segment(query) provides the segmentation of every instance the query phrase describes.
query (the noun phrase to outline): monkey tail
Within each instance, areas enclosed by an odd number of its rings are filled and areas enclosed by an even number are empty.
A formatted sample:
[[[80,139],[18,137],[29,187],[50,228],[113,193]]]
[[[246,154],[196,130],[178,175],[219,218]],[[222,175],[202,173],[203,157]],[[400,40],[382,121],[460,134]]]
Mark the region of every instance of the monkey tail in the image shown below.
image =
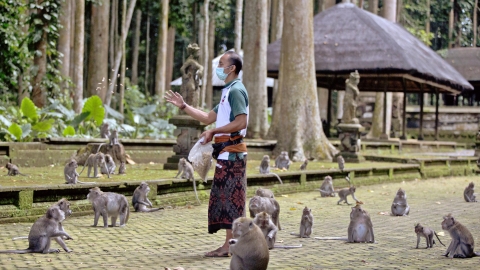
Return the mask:
[[[86,164],[84,164],[83,168],[82,169],[79,173],[79,175],[83,172],[86,166]],[[88,158],[87,161],[85,163],[88,161]]]
[[[441,241],[438,236],[436,232],[434,232],[435,235],[439,242],[444,246],[445,246]]]
[[[29,249],[26,249],[22,250],[0,250],[0,253],[5,254],[11,253],[18,254],[22,254],[33,253],[33,251]]]
[[[300,248],[304,245],[300,244],[298,245],[290,245],[286,246],[280,245],[274,245],[274,248],[292,249],[296,248]]]
[[[101,148],[105,143],[101,143],[98,147],[95,153],[95,154],[98,153]]]
[[[127,211],[125,220],[125,224],[127,224],[129,218],[130,210],[128,206],[128,201],[127,204],[127,210],[125,211]]]
[[[193,182],[192,180],[193,184],[194,190],[197,202],[200,204],[201,204],[200,200],[199,200],[197,192],[195,179],[193,177]]]
[[[283,185],[283,183],[281,179],[278,174],[270,172],[270,174],[276,176],[281,184]]]
[[[28,239],[28,237],[26,236],[21,236],[19,237],[15,237],[11,239],[14,241],[22,239]]]

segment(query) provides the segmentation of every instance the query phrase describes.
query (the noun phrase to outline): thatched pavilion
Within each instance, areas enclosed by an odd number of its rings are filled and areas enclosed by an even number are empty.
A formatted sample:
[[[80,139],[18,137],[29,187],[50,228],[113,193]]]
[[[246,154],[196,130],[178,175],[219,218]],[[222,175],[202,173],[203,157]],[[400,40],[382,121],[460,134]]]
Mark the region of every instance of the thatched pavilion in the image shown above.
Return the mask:
[[[345,3],[337,5],[318,14],[314,18],[314,39],[317,86],[329,89],[329,108],[331,104],[331,89],[345,89],[345,80],[350,72],[357,70],[361,76],[359,87],[360,91],[418,93],[421,100],[420,113],[420,134],[419,139],[423,139],[423,92],[435,93],[437,101],[440,93],[456,94],[474,89],[466,79],[436,53],[412,35],[401,26],[357,7],[352,4]],[[269,77],[277,78],[280,64],[281,39],[267,46],[267,68]],[[403,134],[402,138],[406,138],[405,134],[406,124],[405,117],[406,95],[404,95],[403,106]],[[436,137],[438,137],[438,102],[436,112]],[[329,112],[327,120],[330,126],[331,117]]]
[[[458,48],[449,49],[444,59],[457,70],[474,88],[475,97],[476,101],[480,101],[480,48],[474,47],[462,47]]]

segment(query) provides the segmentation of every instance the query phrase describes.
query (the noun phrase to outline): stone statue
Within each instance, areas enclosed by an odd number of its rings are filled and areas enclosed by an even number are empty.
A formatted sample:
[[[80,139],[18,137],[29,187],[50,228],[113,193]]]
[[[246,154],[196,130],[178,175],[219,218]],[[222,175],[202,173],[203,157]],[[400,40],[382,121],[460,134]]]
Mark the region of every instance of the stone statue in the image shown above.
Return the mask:
[[[349,124],[359,124],[359,120],[356,117],[356,112],[357,104],[360,92],[357,86],[359,82],[360,76],[357,70],[354,72],[350,73],[350,78],[346,80],[345,96],[344,98],[342,123]]]
[[[198,54],[200,47],[195,43],[188,45],[187,50],[188,57],[184,63],[180,70],[182,74],[182,84],[180,89],[180,93],[187,104],[193,107],[198,107],[199,99],[199,94],[200,90],[199,81],[201,77],[202,79],[204,67],[198,63]]]

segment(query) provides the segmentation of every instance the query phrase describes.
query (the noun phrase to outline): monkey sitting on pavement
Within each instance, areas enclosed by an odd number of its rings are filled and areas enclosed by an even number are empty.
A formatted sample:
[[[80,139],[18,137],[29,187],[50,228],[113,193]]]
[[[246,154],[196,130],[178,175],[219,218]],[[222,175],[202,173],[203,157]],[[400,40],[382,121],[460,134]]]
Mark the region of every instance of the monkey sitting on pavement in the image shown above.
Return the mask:
[[[192,181],[197,202],[201,205],[201,203],[198,197],[194,175],[194,170],[192,165],[185,158],[181,158],[179,161],[178,166],[178,172],[176,176],[174,177],[177,178],[181,173],[181,177],[182,179],[186,179]]]
[[[108,217],[111,216],[111,226],[114,227],[116,226],[116,221],[117,217],[120,217],[120,226],[125,226],[128,220],[129,216],[129,205],[127,200],[125,196],[117,193],[109,192],[104,192],[97,187],[90,189],[87,198],[92,204],[95,215],[93,227],[97,226],[100,215],[103,217],[104,224],[104,228],[108,228]]]
[[[472,235],[466,227],[455,219],[451,214],[447,214],[449,215],[443,217],[444,220],[441,224],[443,230],[447,230],[451,236],[452,240],[444,255],[445,256],[451,258],[470,258],[476,256],[480,256],[479,253],[474,252],[474,239]]]
[[[18,175],[27,176],[27,175],[20,173],[18,166],[15,165],[9,162],[6,163],[5,167],[8,171],[7,176],[14,176]]]
[[[230,270],[266,270],[269,262],[269,250],[268,245],[259,227],[249,218],[241,217],[234,220],[232,227],[232,233],[234,238],[229,240],[229,251],[232,255],[230,263]]]
[[[268,245],[269,249],[278,248],[290,249],[297,248],[301,248],[303,244],[291,246],[293,245],[275,245],[276,239],[276,235],[278,231],[278,229],[275,225],[271,219],[269,214],[265,212],[261,212],[256,214],[254,219],[253,220],[254,223],[259,227],[263,234]]]
[[[150,192],[150,188],[146,182],[142,182],[135,190],[132,197],[132,204],[135,210],[135,212],[152,212],[160,210],[165,208],[146,208],[149,207],[153,207],[152,203],[151,202],[147,197],[149,192]]]
[[[259,170],[260,174],[263,174],[272,175],[276,176],[280,183],[283,184],[282,180],[281,179],[276,173],[270,172],[270,159],[268,155],[264,155],[260,164]]]
[[[367,211],[363,210],[360,205],[353,206],[350,215],[350,223],[348,229],[348,242],[353,243],[365,243],[363,242],[373,243],[375,242],[374,237],[373,226],[369,215]]]
[[[415,232],[417,235],[417,243],[416,248],[418,249],[420,241],[420,237],[425,237],[427,246],[426,248],[432,248],[435,243],[433,236],[435,235],[440,243],[444,246],[445,246],[441,241],[435,231],[429,228],[425,227],[423,227],[419,222],[416,226],[415,224]]]
[[[95,182],[82,182],[78,180],[79,175],[76,170],[77,166],[78,168],[77,161],[73,159],[72,159],[65,165],[64,170],[65,184],[95,184]]]
[[[321,197],[335,197],[336,195],[335,191],[333,187],[333,183],[332,178],[331,176],[326,176],[323,181],[321,186],[319,190],[320,192]]]
[[[24,250],[0,250],[0,253],[14,253],[18,254],[33,253],[58,253],[60,249],[50,249],[51,242],[51,238],[55,238],[56,242],[60,241],[62,246],[66,252],[72,252],[66,246],[63,242],[62,237],[64,237],[68,240],[74,240],[64,231],[59,229],[59,223],[65,219],[65,213],[56,205],[49,208],[44,216],[40,217],[32,226],[28,237],[29,243],[29,247]]]
[[[79,174],[81,174],[85,168],[87,166],[88,166],[87,177],[91,178],[90,177],[91,168],[93,167],[94,171],[93,178],[95,178],[99,177],[98,173],[98,169],[97,166],[101,168],[103,166],[107,172],[108,178],[110,178],[110,173],[109,175],[108,170],[106,167],[105,159],[105,155],[100,152],[95,154],[90,154],[86,161],[82,170]]]
[[[280,170],[288,170],[290,165],[291,165],[291,160],[289,159],[288,152],[286,151],[281,151],[280,155],[276,158],[275,163],[275,167]]]
[[[255,217],[255,215],[261,212],[265,212],[270,215],[273,222],[277,227],[280,231],[282,229],[281,228],[279,220],[280,206],[278,202],[273,198],[268,198],[256,196],[254,196],[250,199],[249,204],[249,208],[250,216],[251,218]]]
[[[393,202],[391,208],[392,215],[397,216],[405,216],[409,214],[410,207],[409,206],[407,202],[407,196],[405,191],[401,188],[397,191],[397,192]]]
[[[313,216],[310,209],[306,206],[303,210],[300,226],[300,232],[299,234],[293,233],[291,233],[291,235],[295,235],[300,237],[301,238],[310,238],[311,232],[312,234],[313,220]]]
[[[466,202],[477,202],[476,199],[476,197],[474,193],[474,183],[472,182],[470,182],[468,186],[465,188],[464,193],[464,198]]]

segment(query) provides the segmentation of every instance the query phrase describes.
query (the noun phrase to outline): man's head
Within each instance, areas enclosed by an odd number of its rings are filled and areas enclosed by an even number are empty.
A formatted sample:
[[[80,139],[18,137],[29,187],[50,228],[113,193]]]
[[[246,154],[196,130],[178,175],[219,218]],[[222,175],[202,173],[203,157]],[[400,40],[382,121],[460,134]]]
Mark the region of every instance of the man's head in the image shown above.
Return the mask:
[[[233,51],[228,51],[220,58],[217,72],[217,76],[221,79],[221,75],[220,77],[218,73],[222,73],[227,74],[227,77],[223,80],[227,83],[232,80],[238,77],[238,75],[241,70],[243,65],[241,57],[235,52]]]

